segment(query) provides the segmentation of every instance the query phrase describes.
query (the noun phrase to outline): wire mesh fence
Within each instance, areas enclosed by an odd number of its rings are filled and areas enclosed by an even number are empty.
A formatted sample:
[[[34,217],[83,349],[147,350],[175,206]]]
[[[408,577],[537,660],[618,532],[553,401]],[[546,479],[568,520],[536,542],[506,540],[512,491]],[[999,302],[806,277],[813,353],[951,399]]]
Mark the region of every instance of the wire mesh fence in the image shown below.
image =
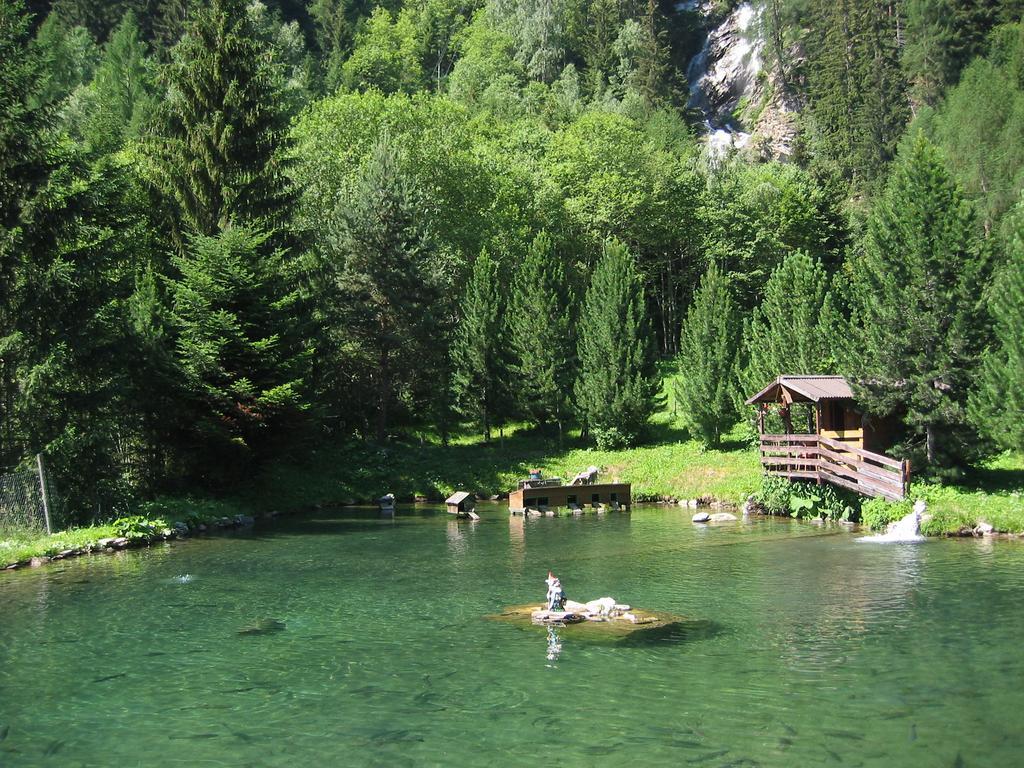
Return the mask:
[[[53,530],[52,502],[53,494],[41,457],[37,458],[36,469],[16,470],[0,474],[0,533],[9,532],[31,532],[46,533]]]

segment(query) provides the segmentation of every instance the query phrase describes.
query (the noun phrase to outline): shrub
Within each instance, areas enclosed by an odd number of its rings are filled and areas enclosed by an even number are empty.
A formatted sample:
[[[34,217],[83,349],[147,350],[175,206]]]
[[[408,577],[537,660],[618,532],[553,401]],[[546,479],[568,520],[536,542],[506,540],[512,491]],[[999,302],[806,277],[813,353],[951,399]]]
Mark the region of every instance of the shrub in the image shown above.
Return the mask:
[[[166,521],[160,518],[150,519],[139,515],[119,518],[112,523],[116,536],[128,538],[143,538],[159,534],[168,527]]]
[[[861,522],[872,530],[882,530],[891,522],[897,521],[912,511],[912,503],[907,500],[899,502],[891,502],[881,498],[873,498],[864,501],[861,506]]]
[[[762,483],[762,488],[757,497],[758,502],[772,514],[787,515],[797,518],[823,518],[833,520],[849,520],[856,517],[859,505],[857,499],[839,491],[829,485],[819,485],[808,482],[794,482],[778,476],[764,476]]]

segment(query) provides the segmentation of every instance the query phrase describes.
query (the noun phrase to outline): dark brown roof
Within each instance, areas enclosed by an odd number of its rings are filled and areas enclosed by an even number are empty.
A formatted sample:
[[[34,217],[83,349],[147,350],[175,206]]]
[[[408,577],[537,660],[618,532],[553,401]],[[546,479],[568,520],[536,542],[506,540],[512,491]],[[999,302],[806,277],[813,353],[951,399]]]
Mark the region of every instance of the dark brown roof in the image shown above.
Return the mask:
[[[778,401],[781,388],[787,390],[796,401],[818,402],[823,400],[852,399],[854,394],[847,380],[841,376],[803,375],[783,375],[746,401],[747,405],[765,402],[774,402]]]

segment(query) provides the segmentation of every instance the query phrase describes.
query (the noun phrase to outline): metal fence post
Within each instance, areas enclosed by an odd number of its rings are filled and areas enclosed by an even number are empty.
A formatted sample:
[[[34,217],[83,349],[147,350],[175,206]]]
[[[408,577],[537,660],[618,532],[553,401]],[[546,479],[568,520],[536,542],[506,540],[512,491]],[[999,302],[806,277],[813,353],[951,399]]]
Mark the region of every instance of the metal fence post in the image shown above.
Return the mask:
[[[53,534],[50,511],[49,495],[45,475],[43,455],[40,453],[36,455],[39,479],[46,528],[48,536]]]

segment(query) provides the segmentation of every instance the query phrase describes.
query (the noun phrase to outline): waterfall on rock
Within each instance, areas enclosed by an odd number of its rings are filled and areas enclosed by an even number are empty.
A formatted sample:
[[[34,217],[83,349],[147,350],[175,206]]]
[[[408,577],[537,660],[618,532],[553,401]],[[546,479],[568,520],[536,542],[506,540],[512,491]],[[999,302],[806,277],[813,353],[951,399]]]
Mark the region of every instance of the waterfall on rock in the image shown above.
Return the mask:
[[[693,58],[688,66],[689,96],[688,106],[700,110],[704,116],[708,147],[712,157],[719,158],[731,148],[741,149],[747,145],[751,134],[741,129],[735,118],[736,111],[751,100],[761,65],[760,55],[762,43],[756,32],[756,24],[760,11],[747,1],[737,6],[724,22],[709,32],[701,49]],[[706,16],[711,12],[710,7],[691,0],[676,7],[680,10],[696,11]]]
[[[794,117],[798,107],[773,67],[765,66],[761,56],[764,46],[761,27],[762,6],[749,2],[741,2],[718,24],[714,6],[709,0],[687,0],[676,5],[677,12],[699,14],[709,29],[701,49],[690,61],[687,70],[689,89],[688,106],[702,114],[708,151],[712,159],[721,159],[728,151],[748,148],[764,158],[785,159],[791,155],[796,133]]]

